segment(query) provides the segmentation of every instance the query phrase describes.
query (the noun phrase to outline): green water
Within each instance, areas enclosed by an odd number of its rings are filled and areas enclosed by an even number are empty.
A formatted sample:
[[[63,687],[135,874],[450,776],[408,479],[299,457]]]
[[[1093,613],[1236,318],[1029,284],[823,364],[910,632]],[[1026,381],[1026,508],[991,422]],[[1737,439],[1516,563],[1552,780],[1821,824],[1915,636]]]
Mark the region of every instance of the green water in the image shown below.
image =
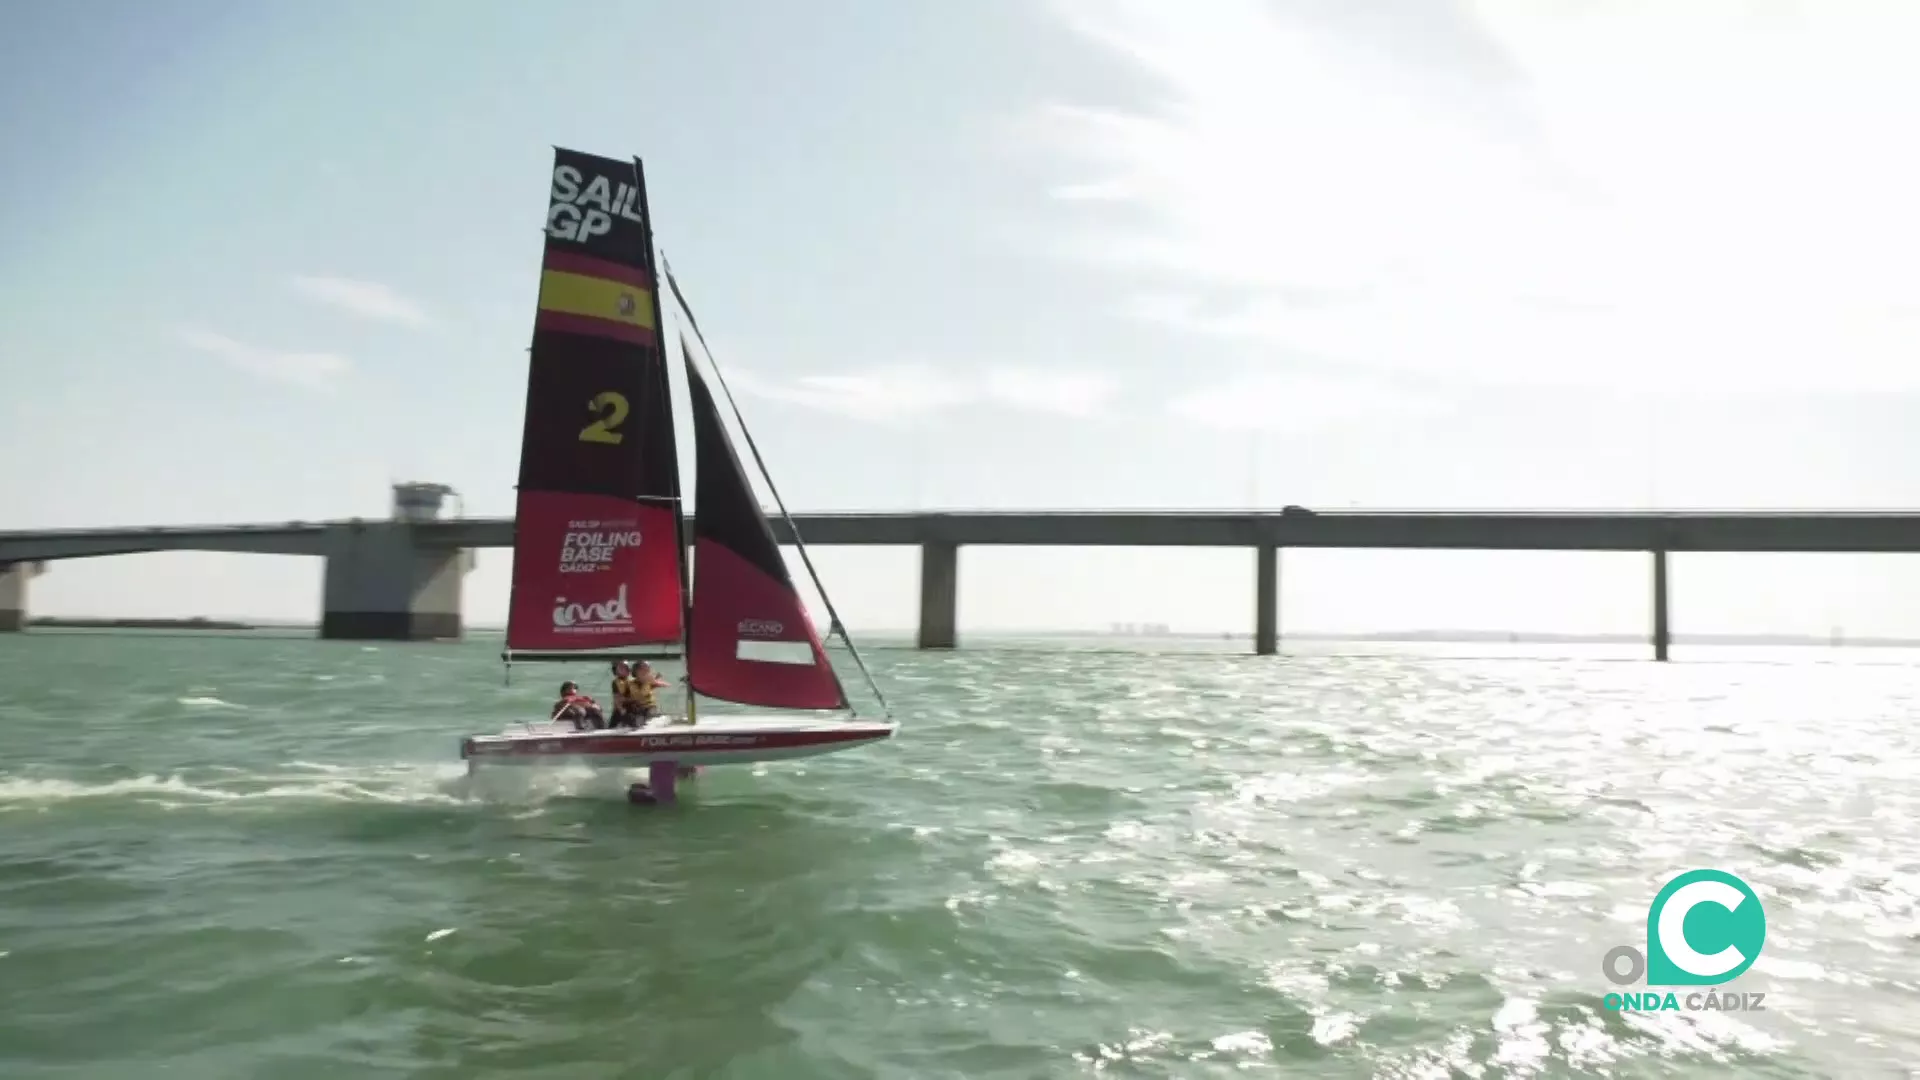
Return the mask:
[[[900,1078],[1899,1075],[1920,1057],[1920,827],[1915,827],[1920,665],[1720,659],[1687,663],[1370,656],[1255,657],[1015,650],[870,656],[906,727],[895,743],[809,762],[710,770],[674,809],[629,808],[616,781],[568,771],[464,778],[456,740],[537,711],[559,678],[599,672],[528,667],[502,688],[493,640],[454,646],[367,646],[266,637],[40,634],[0,637],[0,1078],[150,1077]],[[1767,902],[1767,950],[1732,989],[1767,993],[1765,1012],[1624,1015],[1603,1008],[1599,956],[1612,945],[1644,943],[1645,907],[1662,880],[1699,864],[1741,873]]]

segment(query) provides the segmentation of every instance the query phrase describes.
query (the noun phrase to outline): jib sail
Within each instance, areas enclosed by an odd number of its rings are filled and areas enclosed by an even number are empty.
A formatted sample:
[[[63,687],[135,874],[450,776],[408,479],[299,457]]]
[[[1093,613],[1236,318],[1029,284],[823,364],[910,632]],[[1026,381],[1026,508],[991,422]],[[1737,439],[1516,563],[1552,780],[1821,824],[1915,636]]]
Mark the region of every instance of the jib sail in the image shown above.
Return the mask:
[[[822,710],[846,708],[847,698],[797,592],[778,545],[720,417],[714,400],[682,337],[681,351],[688,387],[696,455],[693,596],[686,653],[687,673],[693,691],[709,697],[760,707]]]
[[[509,654],[614,649],[637,645],[680,642],[686,579],[680,533],[679,478],[652,252],[651,224],[640,163],[555,149],[538,308],[530,357],[517,501],[513,572],[506,645]]]

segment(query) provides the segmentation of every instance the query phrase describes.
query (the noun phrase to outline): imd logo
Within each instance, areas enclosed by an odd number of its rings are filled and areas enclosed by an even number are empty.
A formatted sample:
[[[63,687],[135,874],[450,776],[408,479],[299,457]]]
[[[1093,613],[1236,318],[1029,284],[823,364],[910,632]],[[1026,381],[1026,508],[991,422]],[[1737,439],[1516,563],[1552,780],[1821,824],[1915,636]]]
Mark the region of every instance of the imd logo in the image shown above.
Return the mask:
[[[1764,907],[1753,889],[1739,877],[1721,870],[1695,869],[1674,877],[1659,890],[1648,910],[1645,954],[1628,944],[1607,951],[1601,967],[1606,979],[1620,986],[1631,986],[1645,977],[1647,987],[1710,987],[1726,983],[1746,971],[1758,957],[1767,934]],[[1693,992],[1681,997],[1672,992],[1652,992],[1607,993],[1602,1001],[1607,1009],[1635,1011],[1680,1010],[1733,1011],[1761,1010],[1764,993]]]

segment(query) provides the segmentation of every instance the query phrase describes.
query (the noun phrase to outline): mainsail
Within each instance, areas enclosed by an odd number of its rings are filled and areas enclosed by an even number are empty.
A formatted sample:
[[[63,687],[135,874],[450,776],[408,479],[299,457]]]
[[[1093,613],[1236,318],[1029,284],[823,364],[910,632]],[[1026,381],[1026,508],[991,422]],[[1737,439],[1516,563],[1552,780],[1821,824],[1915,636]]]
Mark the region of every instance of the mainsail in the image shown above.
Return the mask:
[[[654,269],[652,232],[641,164],[555,148],[537,317],[530,356],[517,502],[512,585],[506,645],[509,660],[681,642],[688,579],[682,544],[680,482]]]
[[[847,708],[847,698],[795,586],[780,549],[707,386],[683,337],[680,347],[690,400],[696,459],[693,596],[686,656],[688,680],[693,691],[708,697],[762,707],[823,710]]]

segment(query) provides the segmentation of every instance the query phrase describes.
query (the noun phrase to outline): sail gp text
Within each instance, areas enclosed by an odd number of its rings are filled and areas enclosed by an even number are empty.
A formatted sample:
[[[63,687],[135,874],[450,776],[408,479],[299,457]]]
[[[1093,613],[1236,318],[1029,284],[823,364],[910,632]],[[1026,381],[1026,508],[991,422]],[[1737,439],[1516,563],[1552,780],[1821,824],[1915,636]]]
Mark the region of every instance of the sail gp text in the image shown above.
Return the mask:
[[[584,243],[595,237],[610,233],[616,216],[644,225],[645,219],[638,209],[639,189],[631,183],[610,181],[606,176],[596,175],[582,185],[585,178],[579,169],[570,165],[560,165],[553,170],[547,233],[554,238]]]
[[[622,549],[638,547],[642,544],[642,533],[637,529],[600,529],[601,522],[573,522],[564,536],[559,559],[559,572],[564,574],[575,573],[592,573],[611,568],[617,553]]]

